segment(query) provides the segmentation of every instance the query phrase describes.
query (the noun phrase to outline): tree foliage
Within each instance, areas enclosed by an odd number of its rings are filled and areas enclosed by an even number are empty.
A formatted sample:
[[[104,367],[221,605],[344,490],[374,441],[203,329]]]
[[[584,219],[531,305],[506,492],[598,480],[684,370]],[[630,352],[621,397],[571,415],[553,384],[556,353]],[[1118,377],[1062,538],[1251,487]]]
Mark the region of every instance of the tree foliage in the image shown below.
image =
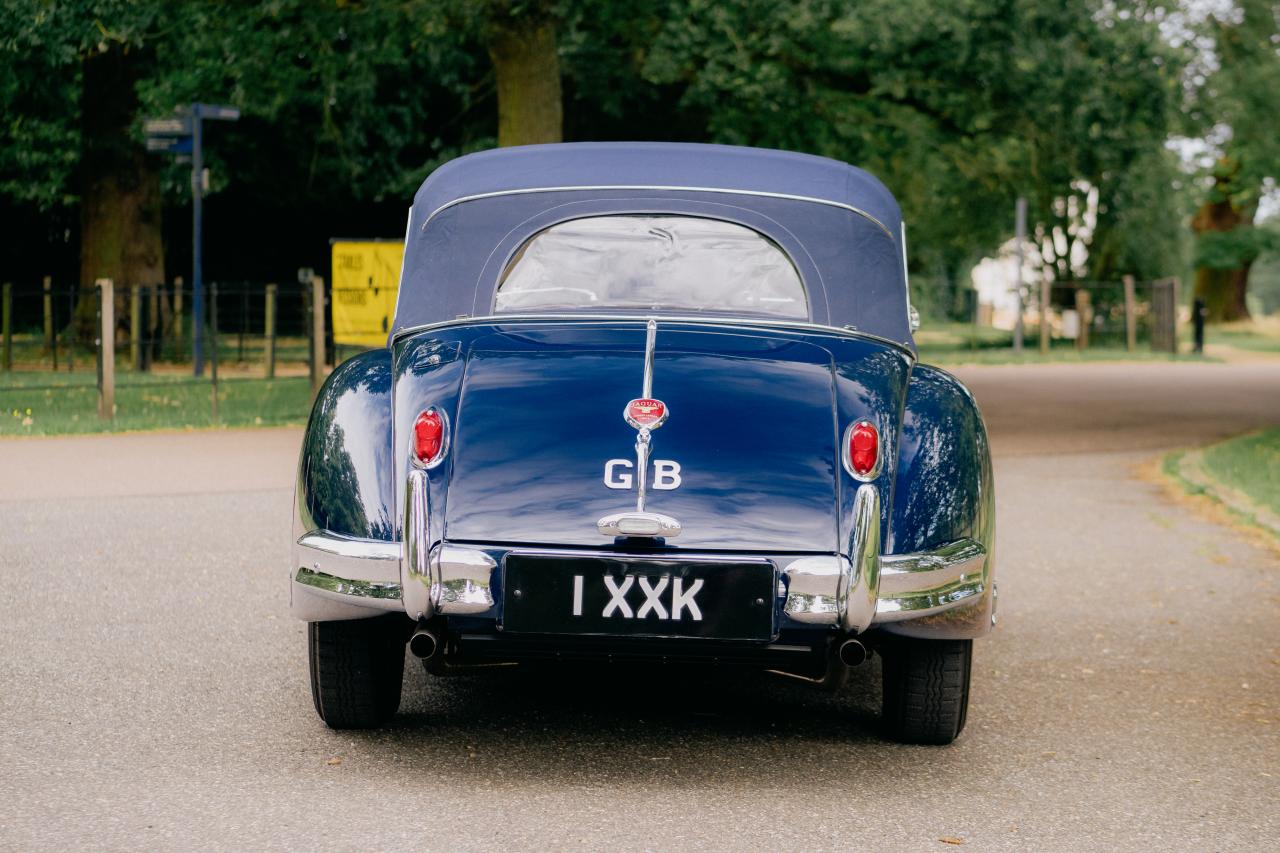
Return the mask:
[[[1011,234],[1014,198],[1027,195],[1040,244],[1061,276],[1176,273],[1181,211],[1164,145],[1181,106],[1183,53],[1159,37],[1164,11],[1146,4],[1111,0],[864,0],[664,0],[638,5],[599,0],[403,0],[272,0],[247,5],[191,0],[12,0],[0,26],[0,104],[9,130],[0,142],[0,204],[36,206],[48,213],[78,205],[83,59],[106,42],[146,58],[136,86],[140,119],[197,100],[240,106],[243,120],[217,130],[209,150],[215,191],[233,189],[238,204],[311,211],[322,230],[325,210],[357,204],[403,207],[422,179],[443,160],[495,143],[501,70],[496,41],[552,26],[563,91],[563,126],[566,139],[670,139],[756,145],[814,152],[861,165],[880,176],[899,197],[911,227],[912,266],[957,282],[975,257],[991,251]],[[188,187],[181,169],[156,156],[170,204],[181,203]],[[1085,269],[1073,264],[1074,242],[1087,251]],[[140,120],[130,130],[130,144],[141,145]],[[534,102],[519,86],[507,100]]]

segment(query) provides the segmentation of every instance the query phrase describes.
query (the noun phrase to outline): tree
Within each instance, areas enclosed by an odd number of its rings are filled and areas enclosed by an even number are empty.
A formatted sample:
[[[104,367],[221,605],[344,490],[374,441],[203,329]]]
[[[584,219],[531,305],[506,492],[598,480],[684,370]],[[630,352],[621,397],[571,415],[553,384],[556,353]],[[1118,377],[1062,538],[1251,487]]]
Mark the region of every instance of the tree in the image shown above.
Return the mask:
[[[9,193],[37,203],[41,209],[80,202],[80,283],[107,276],[121,283],[150,283],[163,279],[160,184],[154,162],[147,158],[137,134],[137,83],[149,71],[157,5],[116,0],[84,0],[55,4],[24,0],[11,4],[0,26],[6,82],[0,89],[0,104],[14,132],[8,145],[0,145],[0,185]]]
[[[1210,172],[1208,187],[1191,224],[1197,236],[1196,254],[1195,296],[1204,299],[1211,321],[1239,320],[1250,316],[1245,298],[1252,264],[1273,239],[1271,232],[1253,227],[1258,203],[1267,185],[1273,189],[1280,174],[1280,136],[1275,129],[1276,92],[1280,91],[1279,9],[1268,0],[1240,0],[1234,6],[1208,16],[1204,25],[1213,38],[1217,63],[1199,92],[1200,121],[1215,135],[1227,137],[1220,155]]]
[[[1152,199],[1152,185],[1171,175],[1162,147],[1177,110],[1180,55],[1159,38],[1160,13],[1140,6],[1075,0],[1052,4],[1003,0],[873,0],[856,4],[817,0],[780,3],[763,0],[672,0],[660,12],[655,34],[637,50],[639,74],[647,82],[675,89],[681,114],[704,117],[693,138],[811,151],[858,164],[882,177],[899,198],[912,231],[912,265],[956,280],[976,253],[993,250],[1011,230],[1014,197],[1025,193],[1049,262],[1063,278],[1115,273],[1118,260],[1138,257],[1147,224],[1159,227],[1166,245],[1181,212],[1169,206],[1152,216],[1159,223],[1123,219],[1125,198]],[[1092,268],[1080,269],[1066,260],[1097,243],[1108,251],[1087,254]],[[1070,220],[1092,204],[1088,228]],[[654,27],[643,19],[628,24],[641,34]],[[1153,268],[1161,259],[1143,256]]]

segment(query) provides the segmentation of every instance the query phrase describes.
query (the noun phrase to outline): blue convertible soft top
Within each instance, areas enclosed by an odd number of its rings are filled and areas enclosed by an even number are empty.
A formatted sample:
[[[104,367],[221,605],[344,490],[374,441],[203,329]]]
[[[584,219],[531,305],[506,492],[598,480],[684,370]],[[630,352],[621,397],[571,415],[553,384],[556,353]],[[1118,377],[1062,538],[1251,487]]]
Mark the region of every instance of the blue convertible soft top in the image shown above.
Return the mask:
[[[753,228],[778,243],[793,260],[809,295],[810,323],[850,327],[911,346],[901,240],[901,212],[891,193],[870,173],[827,158],[789,152],[729,146],[668,143],[575,143],[494,149],[462,157],[437,169],[418,190],[411,212],[400,292],[392,334],[465,316],[492,315],[495,289],[507,262],[534,233],[568,219],[611,214],[670,213],[723,219]]]

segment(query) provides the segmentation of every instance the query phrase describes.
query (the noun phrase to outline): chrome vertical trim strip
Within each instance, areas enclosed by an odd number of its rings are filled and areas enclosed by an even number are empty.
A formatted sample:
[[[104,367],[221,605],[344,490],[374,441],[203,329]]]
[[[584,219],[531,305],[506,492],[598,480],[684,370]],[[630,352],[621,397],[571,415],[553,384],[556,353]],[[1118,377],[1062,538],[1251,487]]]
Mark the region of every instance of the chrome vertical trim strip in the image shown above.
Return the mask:
[[[652,319],[647,320],[646,331],[646,339],[642,393],[641,397],[649,400],[652,396],[652,381],[657,325],[656,320]]]
[[[638,432],[636,444],[637,466],[637,495],[636,512],[644,513],[647,490],[647,474],[650,445],[650,429],[642,426]],[[652,384],[657,325],[656,320],[650,318],[647,323],[641,398],[646,400],[652,398]]]
[[[646,428],[642,428],[637,435],[636,447],[637,463],[636,471],[637,485],[637,492],[636,511],[642,514],[645,510],[645,505],[647,489],[647,474],[650,444],[650,431]]]
[[[859,487],[855,495],[853,509],[853,520],[848,552],[850,556],[851,570],[841,620],[841,627],[849,633],[860,633],[871,625],[876,615],[880,577],[880,505],[879,492],[873,485],[865,484]]]
[[[431,617],[435,610],[432,594],[433,581],[430,554],[429,497],[427,475],[424,470],[414,468],[409,472],[406,482],[405,512],[403,533],[404,551],[402,562],[402,597],[406,613],[411,617],[419,620]]]

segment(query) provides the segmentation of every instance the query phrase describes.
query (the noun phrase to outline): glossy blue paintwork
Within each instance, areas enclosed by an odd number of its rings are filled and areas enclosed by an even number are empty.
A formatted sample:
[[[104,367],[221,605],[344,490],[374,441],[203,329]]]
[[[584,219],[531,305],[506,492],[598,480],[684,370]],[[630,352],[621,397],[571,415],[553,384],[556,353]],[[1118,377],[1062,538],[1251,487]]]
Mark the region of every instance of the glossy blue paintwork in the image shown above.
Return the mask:
[[[911,553],[967,537],[989,545],[987,529],[991,522],[992,476],[990,454],[984,425],[972,395],[956,378],[937,368],[918,364],[913,371],[902,427],[893,507],[892,534],[886,550],[890,553]]]
[[[831,333],[662,322],[657,337],[652,393],[670,406],[670,419],[653,434],[652,457],[681,463],[680,489],[650,492],[648,508],[680,518],[686,532],[665,545],[667,549],[831,553],[844,550],[855,482],[839,465],[838,439],[849,421],[866,417],[880,424],[887,453],[891,459],[911,360],[903,351],[865,340]],[[422,334],[398,346],[396,363],[396,469],[401,478],[408,473],[408,432],[416,413],[433,404],[446,412],[453,428],[449,458],[430,474],[433,540],[611,548],[594,528],[599,516],[634,507],[635,491],[608,489],[602,479],[607,459],[635,459],[635,432],[621,417],[626,402],[642,393],[644,326],[641,322],[542,322],[463,325]],[[422,353],[454,346],[455,359],[431,363]],[[881,471],[880,486],[892,490],[893,464]]]
[[[309,518],[308,529],[321,529],[347,536],[394,541],[397,535],[391,447],[391,353],[386,350],[373,350],[358,355],[343,363],[329,376],[316,399],[304,438],[299,469],[300,507]]]
[[[839,442],[847,425],[864,417],[879,426],[885,463],[874,484],[882,493],[882,539],[885,553],[919,552],[965,536],[993,546],[991,461],[982,420],[972,397],[955,378],[938,369],[914,363],[906,352],[875,341],[828,331],[661,321],[656,338],[653,394],[670,406],[670,419],[653,434],[653,458],[678,460],[682,467],[680,489],[650,492],[648,508],[680,518],[685,528],[681,538],[649,544],[608,540],[594,529],[599,515],[634,507],[635,491],[606,488],[602,474],[606,459],[634,459],[635,431],[622,420],[623,406],[642,391],[645,328],[639,320],[463,322],[401,340],[392,351],[367,352],[343,364],[322,388],[305,438],[300,472],[301,498],[314,527],[349,536],[399,540],[412,422],[421,409],[434,405],[449,418],[451,444],[443,463],[428,472],[431,511],[428,541],[478,544],[498,555],[519,547],[565,547],[587,551],[746,552],[771,559],[780,568],[804,553],[849,553],[853,495],[860,483],[840,465]],[[497,602],[489,613],[469,618],[469,627],[500,624],[502,579],[499,567],[491,579]],[[778,631],[830,631],[794,623],[780,611],[785,591],[776,602]],[[900,634],[938,629],[906,621],[885,627]],[[989,613],[990,595],[975,606]]]

